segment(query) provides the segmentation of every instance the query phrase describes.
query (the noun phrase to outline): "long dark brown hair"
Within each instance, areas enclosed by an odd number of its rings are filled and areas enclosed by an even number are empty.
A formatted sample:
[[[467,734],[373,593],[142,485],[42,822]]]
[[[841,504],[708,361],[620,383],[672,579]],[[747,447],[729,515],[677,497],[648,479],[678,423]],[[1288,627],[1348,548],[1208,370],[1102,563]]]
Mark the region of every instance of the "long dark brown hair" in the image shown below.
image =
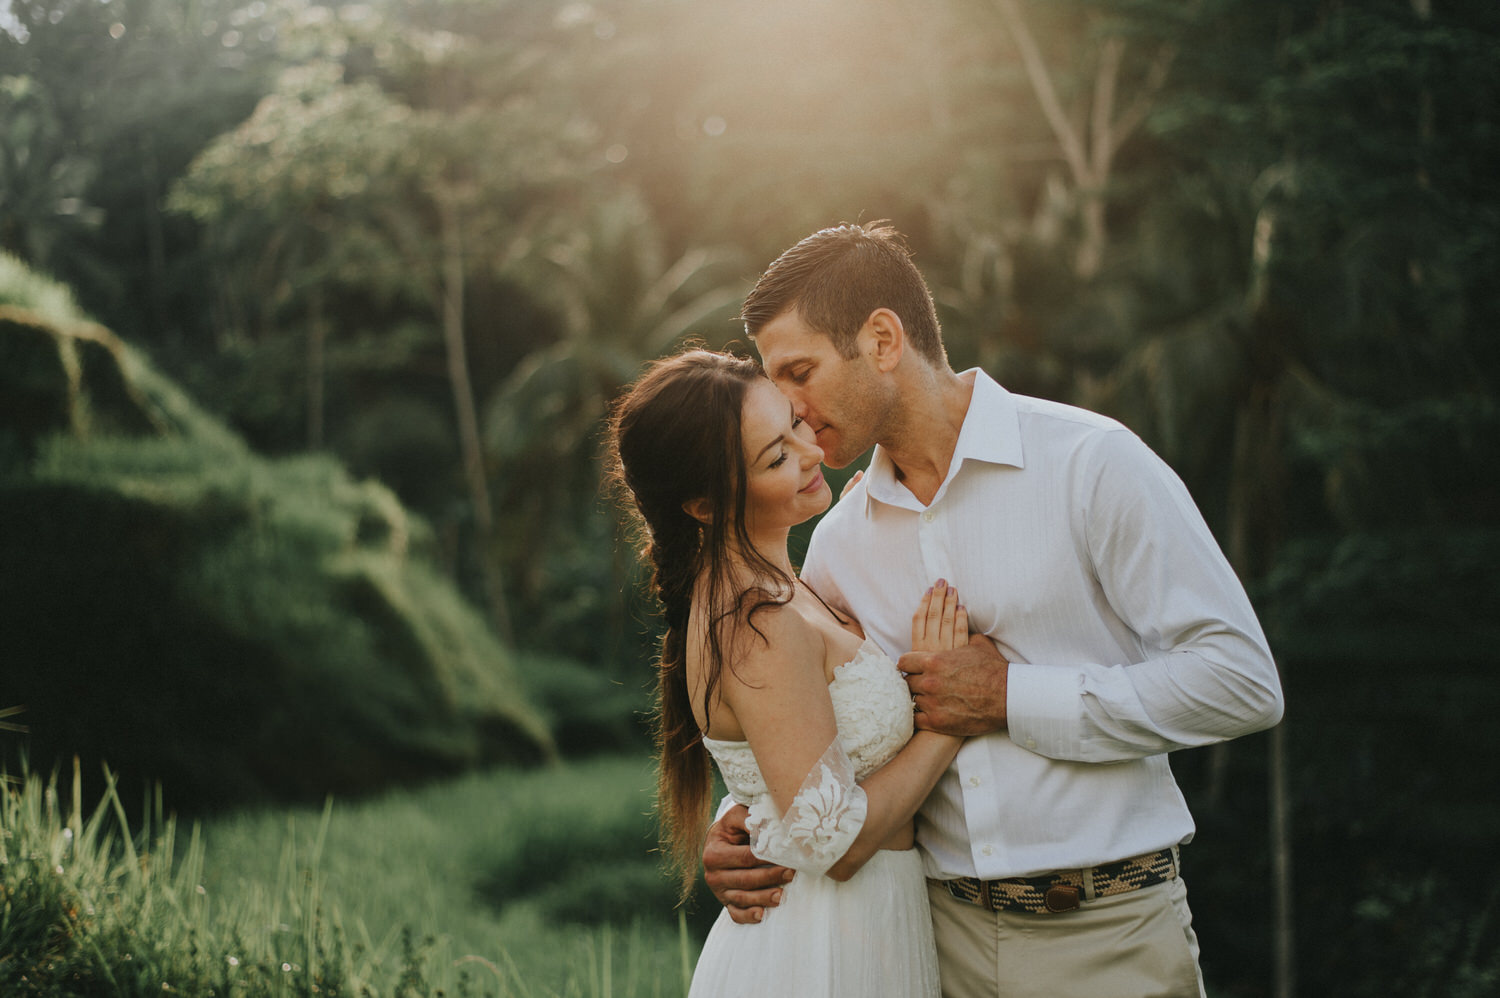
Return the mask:
[[[725,648],[732,647],[742,625],[754,630],[755,613],[790,601],[794,579],[757,553],[744,526],[746,494],[741,415],[748,388],[765,376],[754,360],[694,348],[656,362],[615,402],[609,424],[609,468],[640,528],[641,557],[652,568],[651,589],[662,605],[666,628],[657,669],[655,737],[658,752],[657,805],[663,846],[680,877],[684,899],[695,881],[712,802],[710,760],[693,714],[686,667],[690,615],[696,589],[707,613],[707,680],[703,695],[705,717],[727,663]],[[707,502],[706,524],[685,512],[684,503],[701,499]]]

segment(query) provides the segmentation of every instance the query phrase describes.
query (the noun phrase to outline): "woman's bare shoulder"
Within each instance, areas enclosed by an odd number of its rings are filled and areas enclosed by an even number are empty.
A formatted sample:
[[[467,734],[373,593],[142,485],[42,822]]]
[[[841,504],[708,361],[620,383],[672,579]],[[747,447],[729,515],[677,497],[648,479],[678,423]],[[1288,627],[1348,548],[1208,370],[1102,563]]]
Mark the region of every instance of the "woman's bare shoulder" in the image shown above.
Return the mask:
[[[725,646],[735,680],[742,684],[754,686],[764,682],[792,678],[811,671],[821,676],[825,652],[824,637],[797,608],[788,604],[766,606],[739,619],[733,629],[734,633]]]

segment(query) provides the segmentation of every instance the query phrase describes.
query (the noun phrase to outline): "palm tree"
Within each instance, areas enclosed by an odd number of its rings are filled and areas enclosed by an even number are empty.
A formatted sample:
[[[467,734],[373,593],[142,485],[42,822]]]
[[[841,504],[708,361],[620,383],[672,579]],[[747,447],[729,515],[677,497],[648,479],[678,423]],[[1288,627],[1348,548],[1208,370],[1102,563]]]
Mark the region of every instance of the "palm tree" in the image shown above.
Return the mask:
[[[550,574],[578,574],[591,560],[569,558],[576,545],[610,541],[614,517],[600,517],[599,430],[611,399],[638,374],[642,364],[694,336],[722,344],[747,287],[738,275],[738,254],[726,249],[691,247],[673,257],[641,197],[627,190],[594,207],[571,235],[528,264],[527,286],[540,289],[563,323],[561,339],[525,358],[487,402],[484,423],[485,449],[503,473],[497,505],[506,517],[501,558],[522,590],[521,601],[541,607],[560,586]],[[621,591],[629,574],[628,556],[617,542],[609,576],[584,583]],[[617,645],[626,626],[621,601],[601,598],[577,613],[603,605],[612,616],[608,629],[608,647]]]

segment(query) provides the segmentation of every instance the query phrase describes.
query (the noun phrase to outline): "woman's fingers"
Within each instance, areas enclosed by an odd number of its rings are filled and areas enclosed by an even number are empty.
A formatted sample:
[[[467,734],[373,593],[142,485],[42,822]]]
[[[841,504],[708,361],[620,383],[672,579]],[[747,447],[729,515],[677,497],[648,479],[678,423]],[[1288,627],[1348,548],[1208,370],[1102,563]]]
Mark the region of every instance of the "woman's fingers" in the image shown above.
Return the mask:
[[[944,580],[939,579],[934,585],[928,601],[928,611],[926,616],[924,640],[927,650],[936,650],[940,647],[942,619],[948,588]]]
[[[967,640],[966,625],[963,632],[958,631],[956,623],[959,604],[957,590],[947,584],[945,580],[939,579],[924,595],[913,615],[912,626],[912,649],[917,651],[942,650],[956,647],[957,634]]]
[[[932,601],[934,590],[930,588],[919,602],[912,616],[912,637],[911,641],[913,650],[926,650],[926,624],[929,608]]]
[[[944,599],[939,626],[938,643],[939,650],[947,650],[957,647],[956,630],[956,621],[959,604],[958,595],[956,588],[948,587]]]

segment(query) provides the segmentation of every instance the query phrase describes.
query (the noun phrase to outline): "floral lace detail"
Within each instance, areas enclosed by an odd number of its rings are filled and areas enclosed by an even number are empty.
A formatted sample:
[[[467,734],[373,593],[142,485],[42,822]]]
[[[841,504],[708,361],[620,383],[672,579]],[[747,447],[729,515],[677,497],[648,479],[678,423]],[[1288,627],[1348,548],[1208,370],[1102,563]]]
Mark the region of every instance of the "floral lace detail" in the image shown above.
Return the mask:
[[[773,799],[768,794],[750,806],[746,824],[753,853],[759,858],[816,875],[824,874],[852,845],[867,815],[867,796],[855,780],[853,763],[836,738],[810,772],[785,815],[778,815]]]
[[[785,816],[778,816],[748,742],[704,739],[729,792],[736,801],[751,807],[752,850],[761,858],[801,870],[822,873],[848,850],[867,814],[864,793],[856,784],[895,756],[913,734],[910,693],[892,661],[872,640],[866,640],[849,661],[838,668],[829,688],[839,735],[811,770]]]

